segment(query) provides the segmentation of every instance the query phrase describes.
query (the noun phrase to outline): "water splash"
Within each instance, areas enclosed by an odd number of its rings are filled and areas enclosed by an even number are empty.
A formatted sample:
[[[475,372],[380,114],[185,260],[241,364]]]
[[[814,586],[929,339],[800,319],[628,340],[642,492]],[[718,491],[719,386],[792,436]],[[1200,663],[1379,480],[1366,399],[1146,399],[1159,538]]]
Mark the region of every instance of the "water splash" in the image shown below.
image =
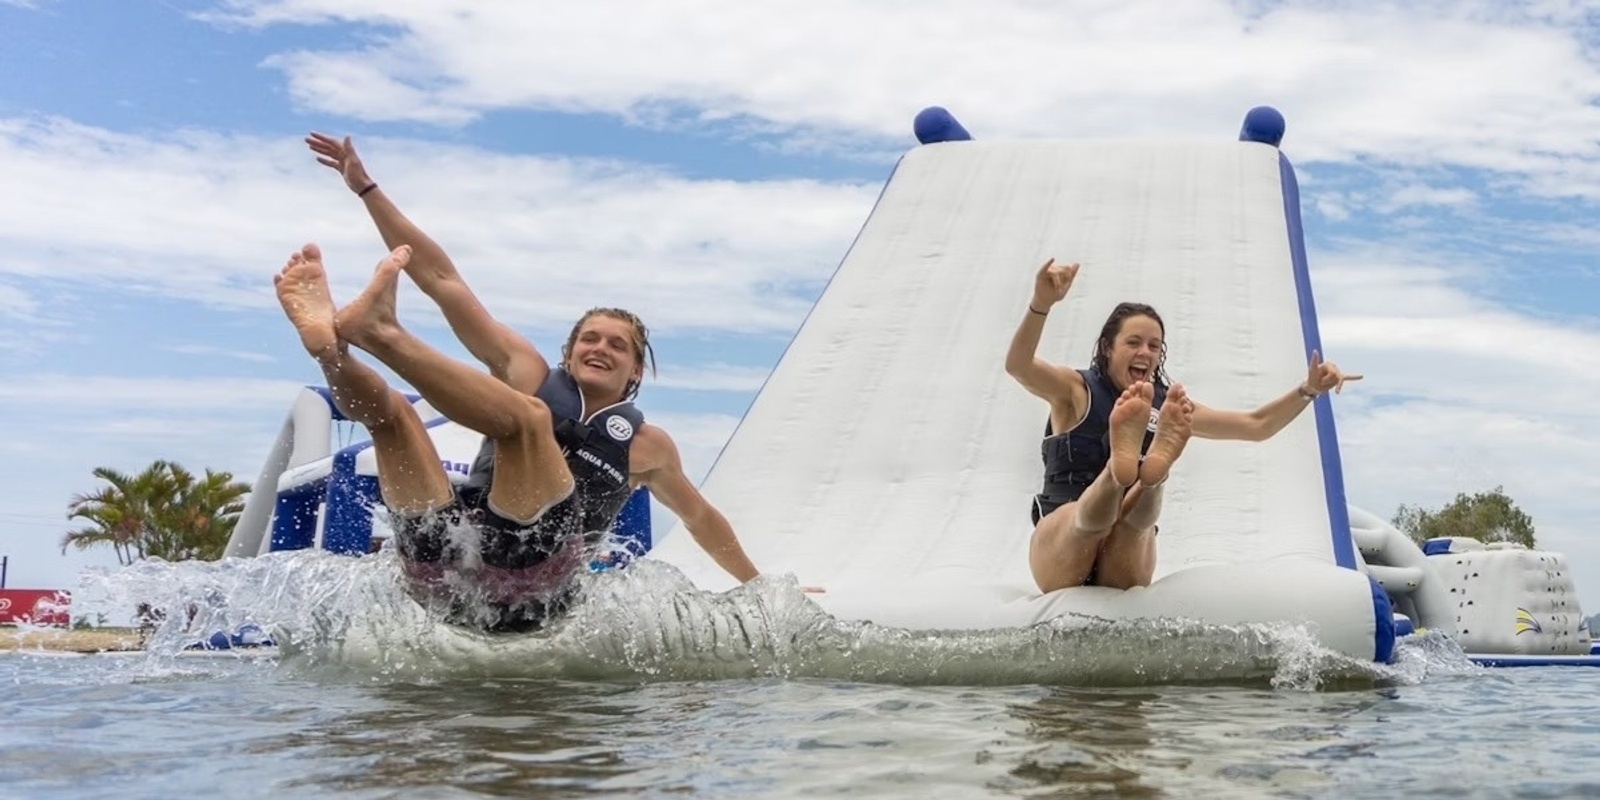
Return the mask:
[[[1434,639],[1402,647],[1394,665],[1362,662],[1320,647],[1311,631],[1294,624],[1221,626],[1173,619],[1113,620],[1071,615],[1032,627],[977,631],[906,630],[832,618],[808,598],[793,580],[767,576],[722,594],[702,591],[669,564],[645,559],[620,570],[582,576],[580,601],[567,618],[536,634],[483,634],[447,624],[406,596],[392,551],[356,558],[309,550],[214,562],[148,563],[91,577],[94,598],[124,609],[142,602],[168,611],[147,648],[154,658],[175,656],[213,632],[260,624],[279,643],[281,667],[366,680],[426,682],[477,677],[520,677],[637,682],[755,678],[807,678],[919,685],[1048,685],[1113,686],[1246,682],[1300,690],[1381,683],[1412,683],[1471,662]]]

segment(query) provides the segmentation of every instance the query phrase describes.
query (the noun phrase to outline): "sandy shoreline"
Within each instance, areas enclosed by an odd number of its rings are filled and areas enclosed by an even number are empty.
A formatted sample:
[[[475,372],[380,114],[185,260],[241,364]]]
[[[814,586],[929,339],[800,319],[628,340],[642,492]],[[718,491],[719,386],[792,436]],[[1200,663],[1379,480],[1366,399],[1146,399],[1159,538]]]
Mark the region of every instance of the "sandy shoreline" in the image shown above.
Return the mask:
[[[86,628],[76,629],[58,628],[19,630],[16,626],[0,626],[0,652],[23,650],[40,650],[62,652],[91,653],[114,651],[132,651],[144,649],[139,632],[133,628]]]

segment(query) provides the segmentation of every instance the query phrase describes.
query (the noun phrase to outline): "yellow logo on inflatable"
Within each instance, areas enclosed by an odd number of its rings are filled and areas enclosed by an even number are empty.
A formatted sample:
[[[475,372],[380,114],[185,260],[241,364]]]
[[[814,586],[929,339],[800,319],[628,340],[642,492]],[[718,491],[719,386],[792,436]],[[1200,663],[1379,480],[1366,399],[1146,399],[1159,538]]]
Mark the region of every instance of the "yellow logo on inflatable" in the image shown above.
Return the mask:
[[[1516,615],[1515,634],[1519,635],[1525,632],[1543,633],[1542,627],[1538,621],[1534,617],[1531,612],[1523,608],[1516,608]]]

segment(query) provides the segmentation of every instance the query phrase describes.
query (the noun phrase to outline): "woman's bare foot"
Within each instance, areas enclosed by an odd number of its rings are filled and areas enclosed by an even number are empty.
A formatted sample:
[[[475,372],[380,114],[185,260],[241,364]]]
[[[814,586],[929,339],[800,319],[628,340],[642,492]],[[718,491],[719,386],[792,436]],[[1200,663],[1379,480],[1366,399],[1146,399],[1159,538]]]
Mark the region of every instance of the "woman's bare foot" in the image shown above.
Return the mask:
[[[1192,433],[1193,404],[1187,397],[1185,388],[1181,384],[1171,387],[1161,409],[1153,442],[1140,467],[1138,476],[1141,483],[1147,486],[1157,486],[1167,478],[1171,468],[1182,452]]]
[[[299,334],[305,348],[314,357],[320,359],[332,358],[336,353],[338,344],[335,326],[335,308],[327,282],[319,248],[314,244],[307,244],[299,251],[293,254],[280,272],[273,277],[276,294],[287,316]]]
[[[401,245],[380,261],[369,284],[356,299],[337,311],[334,322],[338,337],[369,352],[381,351],[385,342],[401,329],[396,315],[396,296],[399,274],[410,258],[411,250],[408,245]]]
[[[1140,381],[1128,387],[1117,400],[1110,414],[1110,452],[1109,467],[1113,481],[1120,487],[1130,486],[1139,478],[1141,453],[1149,422],[1153,391],[1151,384]]]

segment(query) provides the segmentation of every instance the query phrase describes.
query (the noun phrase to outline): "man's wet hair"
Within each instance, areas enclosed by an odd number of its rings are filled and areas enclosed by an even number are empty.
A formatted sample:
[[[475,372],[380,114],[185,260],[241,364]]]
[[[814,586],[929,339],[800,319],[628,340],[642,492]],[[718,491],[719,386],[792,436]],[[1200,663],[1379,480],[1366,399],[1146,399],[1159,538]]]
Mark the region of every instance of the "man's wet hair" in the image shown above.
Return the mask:
[[[1137,316],[1146,316],[1154,320],[1161,329],[1163,338],[1160,359],[1154,371],[1153,378],[1162,385],[1170,385],[1170,380],[1164,370],[1167,351],[1165,340],[1165,329],[1164,322],[1154,308],[1146,304],[1129,302],[1123,302],[1116,306],[1106,320],[1097,339],[1092,361],[1094,367],[1104,374],[1109,370],[1109,356],[1124,320]]]
[[[569,358],[584,323],[594,316],[606,316],[629,324],[634,329],[631,339],[635,356],[641,365],[648,363],[652,377],[656,374],[656,363],[650,342],[648,329],[638,316],[624,309],[605,307],[595,307],[585,312],[574,325],[562,350],[563,362]],[[624,390],[624,400],[631,400],[636,398],[641,382],[631,379]]]

